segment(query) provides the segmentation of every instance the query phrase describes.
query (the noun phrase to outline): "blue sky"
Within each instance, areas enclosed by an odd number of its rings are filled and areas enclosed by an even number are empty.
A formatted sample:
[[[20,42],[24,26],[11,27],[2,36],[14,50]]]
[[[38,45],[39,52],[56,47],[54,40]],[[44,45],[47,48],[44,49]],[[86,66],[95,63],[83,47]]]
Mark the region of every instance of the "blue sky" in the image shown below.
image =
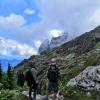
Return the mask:
[[[100,25],[100,0],[4,0],[0,2],[0,56],[17,56],[24,57],[22,56],[28,57],[32,55],[33,54],[37,54],[37,50],[42,41],[53,36],[55,36],[59,35],[59,32],[68,32],[68,38],[74,38],[74,37],[92,29],[97,26]]]

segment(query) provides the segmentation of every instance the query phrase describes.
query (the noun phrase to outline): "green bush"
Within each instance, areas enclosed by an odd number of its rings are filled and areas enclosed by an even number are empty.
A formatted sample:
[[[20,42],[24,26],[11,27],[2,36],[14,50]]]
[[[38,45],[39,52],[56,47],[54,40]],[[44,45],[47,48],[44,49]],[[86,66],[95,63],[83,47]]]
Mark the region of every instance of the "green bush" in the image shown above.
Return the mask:
[[[96,98],[99,96],[100,98],[100,92],[96,90],[92,90],[90,91],[82,89],[78,87],[74,87],[76,86],[72,87],[66,87],[64,91],[62,93],[64,96],[65,100],[100,100]],[[88,91],[90,94],[90,96],[87,96]]]
[[[91,66],[95,66],[100,64],[100,53],[94,53],[96,52],[92,53],[92,54],[85,57],[84,60],[85,61],[84,66],[86,67]]]
[[[42,95],[46,94],[47,90],[47,81],[46,80],[42,82],[38,85],[37,93]]]
[[[15,98],[15,94],[9,90],[1,90],[0,93],[0,100],[17,100]]]
[[[67,76],[65,75],[66,76],[61,76],[59,82],[59,90],[62,91],[63,91],[67,83],[67,80],[69,80]]]
[[[3,88],[3,84],[1,82],[0,84],[0,90],[4,89]]]

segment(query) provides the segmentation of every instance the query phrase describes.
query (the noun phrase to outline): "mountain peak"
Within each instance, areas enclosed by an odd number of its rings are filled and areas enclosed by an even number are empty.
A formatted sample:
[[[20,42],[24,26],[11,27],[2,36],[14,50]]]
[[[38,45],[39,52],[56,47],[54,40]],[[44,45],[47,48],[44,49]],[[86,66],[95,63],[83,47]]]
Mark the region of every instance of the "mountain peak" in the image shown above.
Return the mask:
[[[49,44],[50,44],[48,39],[46,39],[40,46],[38,51],[40,54],[48,49],[49,49]]]
[[[57,37],[52,37],[50,41],[47,39],[41,44],[39,48],[39,52],[40,54],[48,50],[50,50],[63,44],[67,42],[68,40],[68,33],[63,33],[63,34]]]
[[[37,68],[39,72],[40,77],[46,76],[46,72],[50,62],[52,58],[55,58],[57,62],[57,66],[59,67],[61,74],[66,75],[68,75],[68,79],[69,77],[71,78],[75,77],[77,75],[87,67],[94,65],[92,66],[100,65],[100,35],[100,31],[95,31],[95,29],[93,30],[85,33],[70,41],[69,42],[67,38],[67,36],[65,40],[68,41],[68,42],[67,42],[60,46],[52,49],[52,50],[44,52],[43,55],[38,55],[34,56],[34,55],[29,58],[28,61],[34,61],[38,67]],[[16,73],[19,70],[23,70],[23,72],[24,72],[30,67],[26,65],[29,63],[25,62],[23,64],[23,62],[19,64],[21,65],[17,65],[14,70]],[[54,39],[52,43],[55,43],[54,45],[58,46],[56,44],[60,42],[56,41],[62,38],[60,37],[56,38],[52,38]],[[50,44],[51,45],[48,40],[47,41],[49,42],[47,43],[46,41],[44,42],[48,44],[48,43],[50,48]],[[43,46],[44,48],[44,45]]]
[[[57,37],[53,37],[51,40],[50,44],[50,48],[54,48],[59,46],[63,44],[68,41],[68,33],[63,33],[63,34]]]

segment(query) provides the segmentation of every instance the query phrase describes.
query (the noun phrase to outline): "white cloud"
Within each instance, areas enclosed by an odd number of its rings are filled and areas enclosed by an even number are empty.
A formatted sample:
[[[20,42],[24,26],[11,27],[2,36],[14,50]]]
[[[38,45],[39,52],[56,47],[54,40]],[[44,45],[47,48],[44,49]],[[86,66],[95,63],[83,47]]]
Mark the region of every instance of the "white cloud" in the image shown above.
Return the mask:
[[[94,12],[91,16],[89,20],[91,22],[96,25],[99,25],[100,23],[100,8],[95,11]]]
[[[53,29],[55,30],[50,30],[48,33],[50,37],[57,37],[61,35],[62,35],[63,31],[61,30]]]
[[[40,40],[42,41],[48,38],[52,35],[54,35],[53,36],[57,35],[56,32],[52,32],[52,34],[48,34],[48,31],[55,29],[57,30],[62,29],[63,29],[62,31],[68,32],[70,36],[75,36],[79,33],[82,33],[95,27],[99,24],[100,24],[99,22],[100,16],[99,18],[99,13],[98,9],[100,9],[100,0],[74,0],[76,1],[70,0],[37,0],[37,7],[39,11],[40,9],[40,15],[41,19],[40,21],[36,23],[32,23],[27,25],[27,20],[23,17],[25,16],[15,14],[13,13],[8,16],[0,16],[0,28],[5,31],[5,34],[8,35],[13,38],[13,37],[16,38],[17,41],[27,44],[33,45],[33,39],[34,41],[34,46],[37,48],[40,43],[36,43],[36,41]],[[31,13],[33,13],[32,9],[25,10],[28,11]]]
[[[72,33],[74,36],[78,34],[76,33],[82,33],[93,27],[88,24],[92,24],[88,22],[87,24],[87,20],[89,20],[91,16],[91,14],[99,8],[100,8],[100,0],[90,1],[92,0],[74,0],[76,1],[70,0],[50,0],[48,4],[48,0],[38,0],[38,3],[41,10],[42,15],[43,13],[43,19],[45,24],[47,21],[48,25],[47,26],[49,27],[54,26],[59,28],[63,28],[65,32]],[[97,26],[96,24],[95,27]],[[86,26],[88,27],[85,27]]]
[[[43,39],[47,38],[48,35],[46,33],[48,29],[49,28],[44,27],[44,26],[48,25],[44,23],[44,20],[42,23],[42,21],[38,23],[34,23],[27,25],[26,26],[26,21],[24,17],[22,15],[18,15],[13,13],[8,16],[0,16],[0,28],[4,31],[5,31],[6,34],[13,38],[16,38],[17,41],[30,44],[31,45],[33,45],[33,38],[34,40],[34,41],[41,40],[45,40]]]
[[[30,46],[29,45],[20,43],[14,40],[7,39],[1,38],[0,39],[0,55],[7,55],[8,56],[12,55],[15,56],[15,55],[19,56],[17,55],[22,56],[30,56],[34,54],[37,54],[36,50]]]
[[[27,8],[27,9],[24,10],[24,14],[25,13],[30,15],[35,14],[35,10]]]
[[[26,21],[24,17],[22,15],[18,15],[14,13],[12,13],[8,16],[0,16],[0,28],[4,31],[6,32],[4,33],[10,36],[12,36],[12,38],[15,37],[17,41],[24,42],[22,43],[27,43],[28,41],[32,39],[32,33],[33,35],[32,26],[30,25],[26,25]]]
[[[0,16],[0,27],[2,27],[6,29],[7,28],[8,28],[12,27],[13,30],[13,27],[17,27],[17,28],[23,26],[26,22],[23,16],[12,13],[10,15],[6,17],[2,16]]]
[[[36,48],[38,49],[40,46],[42,42],[43,41],[38,40],[36,42],[35,40],[35,44],[34,42]]]

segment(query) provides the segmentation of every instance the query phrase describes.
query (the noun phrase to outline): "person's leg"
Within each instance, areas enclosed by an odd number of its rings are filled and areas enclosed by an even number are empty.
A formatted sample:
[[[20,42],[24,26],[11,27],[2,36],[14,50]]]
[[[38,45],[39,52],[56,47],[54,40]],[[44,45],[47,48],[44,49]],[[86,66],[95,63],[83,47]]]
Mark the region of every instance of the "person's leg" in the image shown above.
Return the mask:
[[[53,98],[53,100],[58,100],[57,97],[57,93],[54,93]]]
[[[49,81],[47,85],[46,96],[44,100],[49,100],[49,97],[48,97],[51,90],[51,83]]]
[[[53,100],[57,100],[58,87],[58,83],[53,83],[53,89],[54,95],[53,96]]]
[[[38,83],[34,82],[32,87],[33,89],[33,100],[36,100],[36,96],[37,92]]]
[[[33,99],[32,98],[31,96],[32,92],[32,88],[30,86],[29,88],[29,100]]]
[[[35,89],[33,95],[33,100],[36,100],[36,95],[37,91]]]
[[[48,98],[49,94],[49,91],[47,89],[45,99],[43,100],[49,100],[49,96]]]

